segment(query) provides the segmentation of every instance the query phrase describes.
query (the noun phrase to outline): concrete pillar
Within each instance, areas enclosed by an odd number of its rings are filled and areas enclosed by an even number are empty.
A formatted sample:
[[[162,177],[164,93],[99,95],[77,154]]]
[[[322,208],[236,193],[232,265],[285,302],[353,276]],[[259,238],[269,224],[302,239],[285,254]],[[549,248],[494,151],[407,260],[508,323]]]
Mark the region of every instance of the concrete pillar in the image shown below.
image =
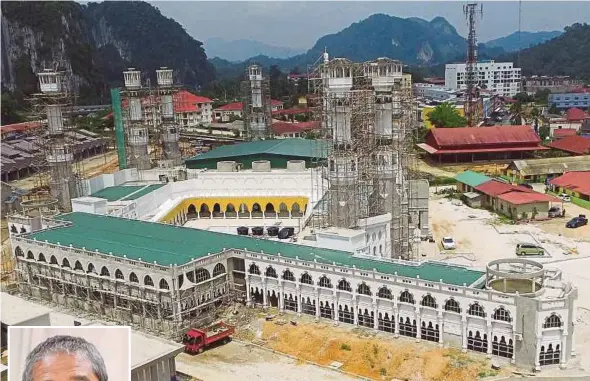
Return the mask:
[[[374,299],[372,304],[373,310],[373,329],[376,331],[378,331],[378,304],[376,300]]]
[[[563,330],[562,335],[561,343],[560,348],[561,346],[560,361],[560,368],[564,370],[567,366],[566,358],[567,346],[567,342],[568,334],[567,330]]]
[[[315,286],[314,290],[316,306],[316,321],[320,319],[320,297],[319,299],[320,292],[319,287]]]
[[[396,305],[394,305],[393,315],[395,320],[394,337],[397,338],[399,337],[400,326],[399,319],[399,307]]]
[[[416,325],[417,330],[416,335],[416,341],[420,341],[421,339],[421,315],[420,308],[419,304],[415,306]]]
[[[493,340],[492,342],[493,337],[492,332],[492,324],[490,320],[488,320],[487,323],[487,357],[490,358],[491,358],[492,354],[492,346]]]
[[[284,284],[283,282],[279,280],[280,291],[279,300],[279,310],[282,314],[284,311]]]
[[[464,315],[463,314],[461,318],[462,340],[462,352],[464,352],[464,354],[467,350],[467,338],[468,340],[467,331],[467,317]]]
[[[541,342],[542,336],[538,335],[537,338],[536,342],[535,355],[535,369],[536,371],[540,371],[541,370],[540,365],[540,354]]]
[[[252,305],[251,300],[250,281],[250,274],[248,273],[247,272],[245,277],[246,291],[246,303],[247,307],[251,307]]]
[[[358,305],[356,293],[354,293],[352,302],[353,306],[354,325],[358,325]]]
[[[444,324],[444,320],[443,311],[441,310],[440,309],[437,313],[437,324],[439,328],[439,346],[442,347],[443,345],[443,340]]]
[[[297,312],[298,316],[301,316],[302,310],[302,304],[301,287],[299,283],[297,283],[296,286],[297,304]]]
[[[338,292],[334,290],[332,300],[334,308],[333,311],[334,311],[333,314],[334,325],[338,325],[339,319],[339,303],[337,293]]]
[[[268,292],[267,288],[266,277],[262,276],[262,280],[263,298],[263,309],[266,309],[268,306],[268,297],[267,292]]]

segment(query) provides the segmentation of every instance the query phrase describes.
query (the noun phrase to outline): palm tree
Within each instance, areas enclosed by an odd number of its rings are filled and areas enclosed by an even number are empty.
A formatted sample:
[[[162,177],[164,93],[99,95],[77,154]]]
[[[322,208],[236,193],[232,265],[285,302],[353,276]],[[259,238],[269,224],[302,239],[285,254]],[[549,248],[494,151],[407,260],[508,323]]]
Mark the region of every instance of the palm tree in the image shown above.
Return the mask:
[[[521,103],[517,101],[510,106],[511,118],[511,122],[515,125],[519,125],[526,124],[525,111],[524,111]]]

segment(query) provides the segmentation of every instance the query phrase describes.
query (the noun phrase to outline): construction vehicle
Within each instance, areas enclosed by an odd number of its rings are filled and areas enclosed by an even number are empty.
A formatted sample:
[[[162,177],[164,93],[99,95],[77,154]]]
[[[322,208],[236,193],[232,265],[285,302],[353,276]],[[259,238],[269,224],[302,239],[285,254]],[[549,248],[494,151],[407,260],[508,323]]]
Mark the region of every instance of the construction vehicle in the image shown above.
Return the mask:
[[[225,344],[229,342],[236,328],[223,322],[219,322],[204,329],[191,328],[183,337],[182,341],[185,347],[185,352],[192,354],[198,353],[202,353],[204,349],[218,342]]]

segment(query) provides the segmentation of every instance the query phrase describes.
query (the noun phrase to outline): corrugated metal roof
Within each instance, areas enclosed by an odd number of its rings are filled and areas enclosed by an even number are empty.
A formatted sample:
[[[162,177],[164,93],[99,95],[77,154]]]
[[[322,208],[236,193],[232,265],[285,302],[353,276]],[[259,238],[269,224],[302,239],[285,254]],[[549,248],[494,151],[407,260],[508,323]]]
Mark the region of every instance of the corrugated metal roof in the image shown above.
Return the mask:
[[[514,205],[520,205],[533,203],[546,202],[562,202],[560,199],[544,194],[536,192],[524,192],[514,191],[499,195],[498,198]]]
[[[381,273],[413,278],[420,275],[420,279],[456,285],[472,284],[483,276],[483,272],[462,267],[424,261],[418,266],[407,265],[397,262],[381,261],[354,257],[348,252],[253,238],[157,223],[77,212],[59,216],[58,219],[72,222],[71,226],[36,232],[26,236],[28,238],[57,243],[67,246],[71,244],[74,248],[85,248],[90,251],[97,250],[102,253],[109,253],[121,257],[125,254],[127,258],[152,263],[156,261],[163,266],[188,264],[193,258],[199,258],[211,253],[220,253],[226,248],[245,249],[251,252],[263,252],[267,255],[279,255],[292,259],[298,258],[305,261],[346,266],[369,271],[375,270]]]
[[[489,177],[480,173],[469,170],[455,175],[455,179],[460,182],[475,188],[476,187],[481,184],[493,179]]]
[[[325,141],[307,139],[293,138],[292,139],[270,140],[263,140],[222,146],[205,153],[196,156],[185,161],[186,163],[214,159],[228,159],[245,156],[266,154],[283,156],[308,158],[320,156],[327,157],[327,145]]]
[[[590,171],[572,171],[564,174],[549,181],[549,183],[560,187],[566,188],[579,193],[590,196]]]
[[[518,126],[502,126],[482,127],[472,128],[474,127],[451,128],[435,128],[430,131],[439,147],[437,148],[452,148],[456,146],[470,146],[497,145],[504,146],[518,144],[525,144],[532,145],[540,143],[540,139],[535,133],[531,126],[522,125]]]
[[[517,191],[528,193],[534,193],[534,191],[530,189],[525,187],[512,185],[493,179],[474,188],[480,192],[493,197],[506,193],[510,192]]]
[[[547,145],[552,148],[571,153],[575,154],[582,155],[590,154],[590,138],[579,136],[568,136],[551,143]]]
[[[580,156],[576,157],[547,158],[541,159],[520,160],[514,161],[508,167],[519,171],[521,175],[526,176],[562,173],[569,171],[581,171],[590,170],[590,156]]]

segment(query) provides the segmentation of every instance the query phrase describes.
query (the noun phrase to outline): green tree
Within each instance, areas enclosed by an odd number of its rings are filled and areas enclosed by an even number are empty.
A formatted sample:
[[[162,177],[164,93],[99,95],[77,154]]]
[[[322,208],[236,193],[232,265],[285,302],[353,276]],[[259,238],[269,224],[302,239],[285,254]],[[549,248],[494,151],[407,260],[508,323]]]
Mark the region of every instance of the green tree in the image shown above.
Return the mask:
[[[432,124],[436,127],[463,127],[467,125],[467,121],[464,117],[460,115],[458,109],[453,105],[449,103],[445,102],[436,106],[434,110],[429,114],[428,113],[428,118]]]
[[[550,91],[549,89],[541,89],[536,92],[534,96],[534,99],[536,103],[545,104],[547,104]]]
[[[519,125],[526,124],[526,119],[525,115],[526,113],[520,101],[518,101],[510,105],[511,121],[512,125]]]
[[[558,114],[560,113],[558,108],[557,108],[555,104],[551,104],[551,105],[548,110],[548,113],[551,114]]]
[[[1,97],[1,124],[3,125],[22,122],[24,120],[18,112],[18,104],[11,94],[3,91]]]

